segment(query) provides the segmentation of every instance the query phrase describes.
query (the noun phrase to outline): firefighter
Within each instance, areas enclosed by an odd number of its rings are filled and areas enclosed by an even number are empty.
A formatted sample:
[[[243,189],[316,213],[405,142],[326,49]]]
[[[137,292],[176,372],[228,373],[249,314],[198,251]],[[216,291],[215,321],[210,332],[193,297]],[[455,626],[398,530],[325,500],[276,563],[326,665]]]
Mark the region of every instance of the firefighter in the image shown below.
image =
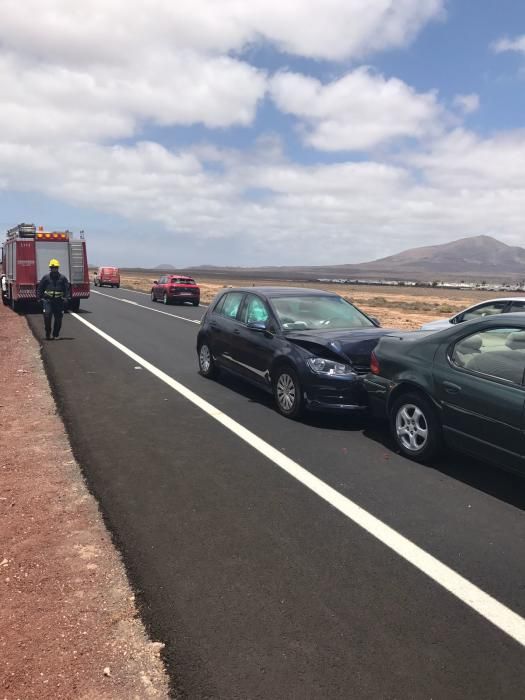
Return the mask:
[[[45,331],[47,340],[55,339],[59,337],[65,305],[70,298],[70,284],[66,277],[59,272],[60,262],[56,259],[51,259],[49,263],[50,272],[42,278],[38,286],[37,295],[38,299],[43,303],[43,307]],[[52,337],[51,334],[51,324],[52,316],[54,320]]]

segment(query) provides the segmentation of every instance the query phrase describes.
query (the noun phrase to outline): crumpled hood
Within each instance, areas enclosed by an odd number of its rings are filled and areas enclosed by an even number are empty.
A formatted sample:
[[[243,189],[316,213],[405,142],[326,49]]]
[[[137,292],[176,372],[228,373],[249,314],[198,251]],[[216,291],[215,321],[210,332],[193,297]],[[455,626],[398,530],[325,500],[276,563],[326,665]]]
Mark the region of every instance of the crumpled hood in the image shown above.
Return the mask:
[[[369,366],[371,352],[381,337],[392,332],[392,329],[372,328],[345,330],[332,330],[298,331],[286,333],[286,339],[308,350],[314,354],[319,353],[321,356],[339,358],[344,362],[350,362],[357,365]]]

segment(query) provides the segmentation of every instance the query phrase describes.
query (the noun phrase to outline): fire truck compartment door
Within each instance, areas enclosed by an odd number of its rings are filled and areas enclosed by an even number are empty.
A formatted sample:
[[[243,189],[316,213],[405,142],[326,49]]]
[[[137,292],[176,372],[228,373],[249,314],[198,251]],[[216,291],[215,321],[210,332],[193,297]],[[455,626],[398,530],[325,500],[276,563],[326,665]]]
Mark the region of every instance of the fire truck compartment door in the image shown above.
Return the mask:
[[[49,272],[49,261],[54,258],[60,262],[60,272],[70,280],[69,241],[56,241],[51,242],[45,241],[36,241],[36,248],[37,280],[40,280],[43,276]]]

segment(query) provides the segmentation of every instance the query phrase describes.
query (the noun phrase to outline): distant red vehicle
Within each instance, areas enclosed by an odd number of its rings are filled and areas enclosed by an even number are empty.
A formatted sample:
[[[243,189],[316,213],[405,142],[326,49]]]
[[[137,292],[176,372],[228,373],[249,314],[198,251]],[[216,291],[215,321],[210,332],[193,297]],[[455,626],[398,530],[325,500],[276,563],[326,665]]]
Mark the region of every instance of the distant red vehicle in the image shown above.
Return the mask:
[[[94,275],[94,286],[102,287],[103,286],[120,287],[120,273],[118,268],[114,267],[99,267],[97,271]]]
[[[175,303],[180,304],[187,302],[191,302],[194,306],[198,306],[200,302],[200,289],[193,278],[184,276],[170,274],[161,276],[158,281],[155,281],[151,290],[151,300],[156,301],[161,300],[165,305]]]

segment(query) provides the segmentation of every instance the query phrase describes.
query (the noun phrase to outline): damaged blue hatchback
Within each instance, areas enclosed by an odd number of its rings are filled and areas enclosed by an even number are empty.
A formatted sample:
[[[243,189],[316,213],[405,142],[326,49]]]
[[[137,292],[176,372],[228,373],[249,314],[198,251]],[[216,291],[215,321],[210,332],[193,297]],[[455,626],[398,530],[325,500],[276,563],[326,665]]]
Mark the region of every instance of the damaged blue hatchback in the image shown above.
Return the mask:
[[[378,322],[338,295],[321,290],[286,287],[225,288],[216,297],[202,318],[197,340],[199,372],[206,377],[213,378],[221,370],[232,372],[272,393],[279,412],[289,418],[298,418],[305,408],[316,409],[359,410],[366,408],[367,396],[361,379],[369,370],[371,353],[380,338],[389,331],[380,328]]]

